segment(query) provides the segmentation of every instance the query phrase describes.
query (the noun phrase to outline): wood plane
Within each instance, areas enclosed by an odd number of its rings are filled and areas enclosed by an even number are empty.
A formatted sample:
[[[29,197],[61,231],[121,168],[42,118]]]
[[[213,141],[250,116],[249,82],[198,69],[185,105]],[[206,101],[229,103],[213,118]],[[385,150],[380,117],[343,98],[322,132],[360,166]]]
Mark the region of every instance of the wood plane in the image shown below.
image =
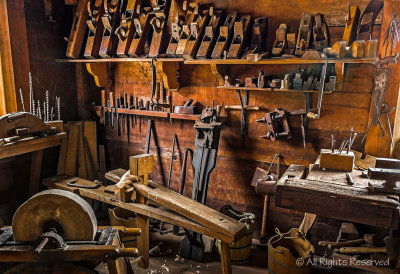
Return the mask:
[[[382,10],[384,2],[383,0],[371,0],[366,7],[361,15],[357,30],[357,35],[356,40],[371,40],[372,38],[373,25],[374,23],[376,18],[381,10]]]
[[[250,14],[245,16],[242,16],[238,22],[235,22],[234,28],[234,32],[232,42],[229,49],[227,56],[228,59],[236,59],[240,58],[245,48],[247,47],[248,43],[250,37],[249,37],[253,20]]]
[[[206,59],[210,58],[211,54],[212,51],[216,42],[218,35],[219,28],[222,23],[223,19],[223,10],[214,10],[210,20],[208,24],[205,28],[205,32],[198,51],[196,57],[196,58],[201,59]]]
[[[219,32],[219,36],[217,40],[211,56],[212,59],[222,59],[224,55],[224,51],[227,50],[232,40],[234,24],[239,19],[239,15],[237,11],[233,12],[233,13],[229,14],[225,20],[224,25],[220,26]]]
[[[284,50],[285,55],[288,55],[293,56],[295,54],[296,44],[296,33],[287,33],[287,45],[285,49]]]
[[[276,33],[276,37],[272,50],[272,56],[277,57],[281,56],[283,53],[287,45],[287,28],[286,24],[281,24],[277,30]]]
[[[150,24],[153,29],[153,34],[149,51],[148,56],[150,57],[154,57],[159,55],[165,53],[167,48],[169,39],[168,35],[168,30],[167,30],[169,14],[171,4],[171,0],[165,0],[164,4],[159,6],[153,7],[153,11],[151,13],[155,16],[151,19]]]
[[[152,29],[150,25],[150,21],[154,15],[150,13],[151,8],[147,7],[141,9],[138,18],[134,18],[133,21],[135,27],[135,31],[133,35],[131,44],[129,48],[128,54],[132,57],[138,57],[144,54],[146,42],[150,41]]]
[[[313,40],[314,46],[316,50],[321,50],[329,46],[329,35],[328,28],[325,21],[324,16],[319,13],[314,16],[313,35]]]
[[[116,35],[118,39],[118,43],[116,53],[120,57],[127,57],[129,56],[128,52],[132,41],[133,36],[135,32],[135,26],[133,22],[134,17],[137,18],[140,11],[141,0],[128,0],[124,1],[122,6],[121,4],[120,17],[120,21],[119,25],[116,29]]]
[[[182,30],[182,25],[178,22],[176,22],[171,24],[171,36],[168,47],[166,51],[167,56],[172,57],[176,57],[176,51],[178,44],[180,35]]]
[[[183,58],[191,59],[195,57],[200,44],[203,37],[205,28],[208,23],[210,16],[210,12],[211,14],[213,9],[212,7],[208,10],[200,10],[195,22],[190,23],[190,34],[187,40],[183,54]]]
[[[119,25],[120,19],[119,13],[120,5],[120,0],[104,0],[104,13],[101,19],[103,23],[104,27],[102,39],[99,54],[102,58],[110,58],[115,54],[116,48],[118,45],[118,39],[116,39],[116,30]]]
[[[183,10],[186,12],[185,17],[179,37],[178,42],[175,53],[179,57],[183,57],[184,52],[190,35],[191,35],[190,26],[192,22],[195,22],[198,16],[199,10],[199,3],[197,2],[192,2],[184,1],[183,4]]]
[[[306,50],[310,47],[310,43],[312,28],[312,16],[310,12],[304,12],[301,19],[298,34],[295,55],[303,55]]]
[[[99,55],[99,53],[104,26],[101,19],[104,13],[104,9],[103,0],[91,0],[87,7],[88,9],[89,18],[86,22],[89,29],[89,32],[84,53],[84,57],[89,58],[97,58]]]
[[[83,41],[86,30],[86,22],[89,15],[87,5],[88,7],[89,0],[81,0],[78,5],[74,16],[71,30],[70,35],[68,40],[68,44],[66,54],[67,57],[72,58],[77,58],[79,57]]]
[[[348,12],[346,16],[346,22],[345,29],[343,35],[342,41],[345,41],[347,46],[351,45],[352,42],[356,40],[358,26],[360,15],[360,9],[356,6],[355,6],[348,7]]]
[[[252,29],[251,41],[249,45],[245,51],[242,58],[255,62],[261,59],[267,55],[266,51],[267,29],[268,17],[260,17],[255,19]]]

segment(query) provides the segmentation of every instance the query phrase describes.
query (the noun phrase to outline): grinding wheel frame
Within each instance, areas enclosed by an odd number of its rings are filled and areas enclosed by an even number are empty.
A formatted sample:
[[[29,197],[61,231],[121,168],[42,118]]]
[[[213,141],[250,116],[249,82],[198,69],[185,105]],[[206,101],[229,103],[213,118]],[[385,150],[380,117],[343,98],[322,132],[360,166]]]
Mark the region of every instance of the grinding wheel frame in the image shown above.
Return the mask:
[[[93,241],[97,230],[97,221],[93,210],[87,202],[78,195],[68,191],[53,189],[40,192],[33,196],[18,208],[13,217],[12,224],[12,228],[15,241],[20,242],[35,242],[44,233],[50,231],[50,229],[55,229],[57,234],[63,237],[64,241]]]

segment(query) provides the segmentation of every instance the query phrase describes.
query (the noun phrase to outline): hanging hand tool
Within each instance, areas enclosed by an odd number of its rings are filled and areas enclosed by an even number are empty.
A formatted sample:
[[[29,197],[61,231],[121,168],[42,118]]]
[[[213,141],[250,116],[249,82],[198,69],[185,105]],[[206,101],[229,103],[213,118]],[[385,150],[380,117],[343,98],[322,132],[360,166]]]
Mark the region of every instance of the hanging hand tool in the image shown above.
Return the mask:
[[[396,49],[397,43],[399,43],[400,41],[397,24],[397,15],[393,13],[392,18],[392,19],[387,30],[386,31],[384,39],[382,46],[383,48],[385,45],[385,50],[384,57],[387,57],[387,52],[390,47],[389,56],[392,56],[392,49]]]
[[[157,90],[157,74],[156,69],[154,63],[155,58],[153,57],[151,60],[151,65],[150,63],[152,75],[151,89],[150,106],[153,108],[167,108],[169,109],[173,107],[169,104],[164,102],[165,97],[165,89],[161,85],[159,90],[163,93],[162,99],[162,103],[158,103],[158,101],[154,102],[154,96],[156,96],[156,101],[158,97],[159,99],[159,94],[160,94]]]
[[[117,126],[117,136],[121,136],[121,131],[120,116],[118,112],[118,111],[120,108],[121,107],[120,98],[117,98],[116,106],[115,110],[116,114]]]
[[[116,106],[115,104],[113,92],[109,92],[109,108],[108,110],[109,120],[111,120],[111,124],[112,130],[114,127],[114,121],[113,108],[116,115]]]
[[[196,130],[195,151],[193,156],[194,178],[192,193],[192,199],[206,205],[209,180],[211,172],[215,168],[222,124],[217,121],[217,114],[216,109],[207,107],[202,113],[198,122],[197,120],[194,126]],[[185,230],[185,236],[181,243],[180,252],[180,256],[202,262],[204,254],[204,245],[201,234],[189,230]]]
[[[322,106],[322,102],[325,84],[326,75],[327,71],[327,66],[328,66],[327,62],[327,58],[325,55],[325,59],[324,64],[321,71],[320,84],[320,89],[318,94],[317,109],[317,113],[309,112],[307,113],[307,117],[311,119],[319,119],[320,117]]]
[[[125,133],[125,126],[126,114],[122,113],[120,114],[121,116],[121,121],[122,133]],[[125,108],[125,103],[124,96],[121,96],[119,97],[120,101],[120,108],[123,109]]]
[[[184,153],[181,171],[179,187],[178,192],[179,194],[183,195],[185,185],[186,181],[186,174],[188,155],[190,151],[190,153],[192,152],[190,148],[185,147],[184,149]],[[174,225],[173,228],[173,234],[177,236],[183,236],[179,233],[179,229],[180,230],[178,225]]]
[[[145,153],[148,154],[150,153],[151,139],[152,134],[153,136],[154,143],[156,150],[159,165],[159,169],[161,174],[162,182],[163,186],[167,186],[164,174],[164,170],[163,168],[160,148],[158,142],[157,134],[156,132],[155,123],[153,119],[149,119],[148,122],[147,132],[146,134]]]
[[[360,21],[357,30],[357,36],[356,40],[364,40],[364,41],[372,39],[372,35],[373,27],[375,20],[383,7],[384,1],[382,0],[370,0],[367,6],[364,10],[360,18]]]
[[[108,125],[108,121],[107,117],[108,113],[106,114],[105,108],[107,108],[106,97],[106,92],[105,90],[101,90],[101,108],[100,119],[100,123],[105,124],[106,126]]]
[[[172,146],[172,151],[170,165],[169,175],[168,182],[168,188],[171,189],[172,172],[173,168],[173,163],[175,151],[175,145],[177,141],[177,134],[174,134],[174,136]]]
[[[225,109],[228,110],[241,110],[241,145],[243,149],[244,147],[244,138],[246,134],[246,130],[247,128],[246,124],[247,116],[247,111],[251,110],[255,110],[257,111],[261,109],[261,107],[251,106],[248,105],[249,99],[249,91],[245,90],[244,94],[244,98],[242,98],[242,95],[240,90],[236,90],[237,93],[239,97],[240,104],[239,106],[235,105],[230,106],[226,104]]]

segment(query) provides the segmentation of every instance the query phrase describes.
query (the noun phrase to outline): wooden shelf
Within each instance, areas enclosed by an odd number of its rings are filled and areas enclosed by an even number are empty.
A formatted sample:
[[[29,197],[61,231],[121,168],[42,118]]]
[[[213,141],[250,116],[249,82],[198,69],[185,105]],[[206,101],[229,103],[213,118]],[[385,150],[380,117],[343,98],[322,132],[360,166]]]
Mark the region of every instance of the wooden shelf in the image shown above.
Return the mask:
[[[324,59],[320,59],[312,60],[314,59],[291,58],[270,58],[268,59],[263,59],[257,62],[249,62],[245,59],[202,59],[184,60],[184,64],[206,64],[229,65],[244,65],[273,64],[277,65],[282,64],[282,65],[301,64],[322,64],[325,62]],[[344,59],[328,59],[327,62],[330,63],[345,63],[366,64],[375,64],[378,60],[378,58],[346,58]]]
[[[209,64],[232,65],[243,65],[266,64],[281,64],[285,65],[298,64],[323,64],[325,60],[321,59],[317,60],[297,58],[275,58],[263,59],[257,62],[249,62],[245,59],[197,59],[189,60],[182,58],[156,58],[156,61],[165,62],[184,62],[184,64]],[[119,62],[150,62],[152,58],[101,58],[97,59],[56,59],[55,62],[70,63],[96,63]],[[378,60],[378,58],[347,58],[343,59],[328,59],[327,63],[343,63],[366,64],[375,64]]]
[[[126,114],[142,116],[154,117],[163,118],[168,118],[180,120],[190,120],[195,121],[199,120],[199,114],[195,115],[183,114],[179,114],[160,111],[141,110],[135,109],[129,109],[117,108],[116,111],[120,114]],[[101,107],[99,106],[89,105],[85,105],[85,109],[95,111],[101,111]],[[106,112],[111,112],[111,108],[104,108],[105,113]],[[114,109],[113,112],[114,114]]]
[[[200,114],[190,115],[192,114],[182,114],[174,113],[170,113],[170,118],[173,119],[187,120],[191,120],[198,121],[199,119]]]
[[[256,88],[246,87],[226,86],[218,86],[217,88],[221,89],[236,90],[240,90],[259,91],[278,92],[290,92],[302,94],[303,93],[317,93],[320,91],[316,90],[298,90],[290,89],[270,88]],[[332,91],[324,91],[324,93],[332,93]]]
[[[105,58],[103,59],[58,59],[54,60],[57,62],[68,63],[97,63],[118,62],[151,62],[152,58]],[[158,61],[163,62],[182,62],[185,60],[182,58],[157,58],[154,60]]]

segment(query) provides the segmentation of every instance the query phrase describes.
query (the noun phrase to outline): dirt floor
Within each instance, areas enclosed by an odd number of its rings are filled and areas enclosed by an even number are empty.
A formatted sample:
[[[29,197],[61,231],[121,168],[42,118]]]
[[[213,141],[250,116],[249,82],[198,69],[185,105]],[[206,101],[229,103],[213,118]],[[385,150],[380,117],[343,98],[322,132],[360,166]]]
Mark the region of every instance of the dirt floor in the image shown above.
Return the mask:
[[[171,233],[161,235],[157,232],[150,234],[150,249],[158,245],[159,249],[153,253],[150,258],[150,264],[149,268],[145,270],[135,265],[133,266],[135,274],[152,274],[171,273],[188,274],[192,273],[197,274],[204,273],[221,274],[221,265],[216,247],[212,250],[211,246],[212,242],[209,238],[205,237],[206,251],[205,260],[201,263],[190,260],[183,259],[178,256],[180,243],[182,236],[175,236]],[[268,273],[267,266],[267,246],[258,245],[253,242],[251,256],[248,262],[243,265],[232,265],[232,272],[235,274],[249,274]],[[339,269],[324,267],[315,267],[312,271],[313,274],[328,273],[328,274],[349,273],[369,273],[371,272],[358,271],[351,269]],[[108,273],[106,265],[102,264],[96,270],[103,274]]]

